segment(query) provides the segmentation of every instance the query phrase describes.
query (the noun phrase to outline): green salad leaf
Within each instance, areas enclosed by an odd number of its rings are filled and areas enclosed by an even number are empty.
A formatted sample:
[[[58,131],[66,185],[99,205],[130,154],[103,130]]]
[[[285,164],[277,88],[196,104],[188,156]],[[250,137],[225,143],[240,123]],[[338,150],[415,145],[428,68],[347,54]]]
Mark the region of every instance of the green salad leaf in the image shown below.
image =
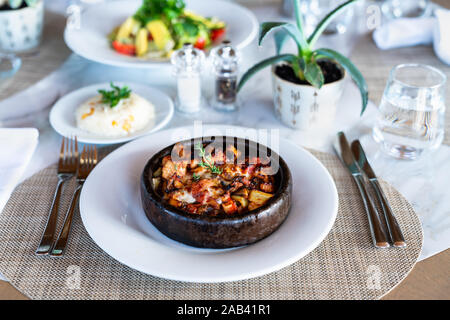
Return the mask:
[[[186,18],[181,22],[183,29],[183,30],[188,36],[193,37],[197,36],[197,35],[199,31],[199,27],[192,19],[188,19]]]
[[[144,0],[142,5],[137,11],[134,16],[135,19],[139,21],[144,25],[148,22],[152,20],[164,18],[171,21],[179,17],[183,12],[184,7],[185,9],[185,4],[183,0]]]

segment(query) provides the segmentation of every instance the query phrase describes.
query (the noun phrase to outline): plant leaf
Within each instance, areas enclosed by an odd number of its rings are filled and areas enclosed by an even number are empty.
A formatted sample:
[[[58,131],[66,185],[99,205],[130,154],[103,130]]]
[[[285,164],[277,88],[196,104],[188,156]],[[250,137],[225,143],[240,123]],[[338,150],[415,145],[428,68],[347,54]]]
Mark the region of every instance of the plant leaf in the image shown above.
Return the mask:
[[[300,73],[302,75],[303,75],[303,71],[300,66],[298,59],[295,59],[291,61],[291,66],[296,76],[300,78],[301,79]]]
[[[38,0],[25,0],[26,4],[30,7],[33,7],[37,4]]]
[[[315,87],[320,89],[323,86],[324,82],[324,78],[323,73],[319,65],[315,62],[309,62],[305,64],[304,74],[305,78],[309,83]]]
[[[297,59],[297,56],[290,54],[282,54],[284,55],[279,55],[271,57],[260,62],[256,64],[252,67],[246,71],[239,82],[237,90],[240,91],[244,85],[253,75],[266,67],[271,66],[269,65],[275,64],[282,61],[292,61],[293,59]]]
[[[9,5],[11,9],[17,9],[22,5],[23,1],[24,0],[9,0]]]
[[[284,30],[283,29],[276,32],[275,31],[274,37],[276,49],[276,53],[279,54],[280,54],[281,51],[288,38],[288,33]]]
[[[303,81],[305,80],[305,74],[306,67],[305,60],[301,58],[297,57],[295,58],[297,59],[292,59],[292,61],[290,61],[292,69],[294,70],[294,72],[299,79]]]
[[[303,21],[302,14],[300,8],[300,0],[294,0],[294,4],[295,16],[298,30],[301,35],[302,41],[302,48],[309,50],[310,47],[305,35],[303,28]]]
[[[361,94],[362,102],[362,106],[361,115],[363,114],[367,106],[368,100],[368,89],[367,84],[363,76],[356,66],[346,57],[339,53],[333,50],[329,49],[318,49],[313,53],[323,56],[336,60],[351,76],[353,80],[359,88]]]
[[[260,25],[260,30],[258,42],[258,45],[261,45],[262,42],[269,32],[273,30],[275,28],[277,28],[285,24],[287,24],[283,22],[265,22]]]
[[[355,3],[360,0],[350,0],[342,4],[337,7],[323,18],[319,23],[316,28],[310,36],[307,41],[310,47],[313,47],[315,43],[326,28],[333,19],[350,5]]]
[[[303,34],[301,34],[296,26],[290,23],[282,22],[266,22],[261,24],[259,40],[258,44],[260,45],[264,39],[270,31],[274,31],[281,28],[289,34],[294,40],[297,44],[299,51],[309,48],[305,38],[304,38]]]

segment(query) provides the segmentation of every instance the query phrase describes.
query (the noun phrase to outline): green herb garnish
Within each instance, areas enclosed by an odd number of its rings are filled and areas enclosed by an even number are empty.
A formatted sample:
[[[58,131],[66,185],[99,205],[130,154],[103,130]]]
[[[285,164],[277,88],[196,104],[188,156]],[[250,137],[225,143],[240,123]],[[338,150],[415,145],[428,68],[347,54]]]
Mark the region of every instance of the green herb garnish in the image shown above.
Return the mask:
[[[121,88],[117,86],[115,86],[111,81],[110,85],[113,90],[108,91],[106,90],[98,90],[98,92],[102,95],[102,99],[101,102],[105,104],[109,104],[111,108],[115,107],[120,101],[120,100],[125,99],[130,97],[131,91],[127,86],[125,86]]]
[[[193,178],[195,181],[199,181],[200,180],[200,176],[195,173],[193,173]]]
[[[213,161],[212,160],[210,155],[206,156],[206,153],[202,143],[200,142],[195,145],[195,149],[200,151],[199,152],[200,156],[201,156],[203,161],[198,164],[200,166],[210,170],[212,173],[221,175],[220,174],[222,173],[222,169],[219,168],[215,166]]]

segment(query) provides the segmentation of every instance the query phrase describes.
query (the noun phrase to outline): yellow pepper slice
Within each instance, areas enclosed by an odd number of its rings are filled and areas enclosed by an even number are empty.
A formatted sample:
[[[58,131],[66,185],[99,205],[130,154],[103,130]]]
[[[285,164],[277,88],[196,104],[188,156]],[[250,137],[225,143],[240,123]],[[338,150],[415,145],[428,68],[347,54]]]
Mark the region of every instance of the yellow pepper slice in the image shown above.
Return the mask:
[[[138,31],[135,42],[136,48],[136,52],[137,56],[142,56],[146,54],[148,50],[148,33],[147,29],[143,28],[142,28]]]
[[[129,38],[132,32],[135,27],[136,26],[140,24],[139,22],[135,20],[131,17],[130,17],[126,19],[126,20],[120,27],[117,33],[117,40],[119,40],[119,41],[123,39]]]
[[[149,30],[158,49],[167,51],[172,49],[175,44],[174,40],[172,38],[168,29],[162,20],[154,20],[149,22],[148,22],[146,26],[148,30]]]

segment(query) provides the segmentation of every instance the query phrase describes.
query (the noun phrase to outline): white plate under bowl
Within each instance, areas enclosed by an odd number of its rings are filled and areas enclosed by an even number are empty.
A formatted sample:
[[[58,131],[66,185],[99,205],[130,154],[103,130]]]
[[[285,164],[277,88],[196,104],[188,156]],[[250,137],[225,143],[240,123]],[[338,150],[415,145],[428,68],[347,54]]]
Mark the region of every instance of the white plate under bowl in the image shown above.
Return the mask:
[[[292,208],[286,220],[272,235],[252,245],[231,249],[204,249],[191,247],[170,239],[158,231],[146,217],[141,205],[140,194],[140,177],[145,165],[152,155],[174,142],[170,138],[175,136],[175,128],[158,132],[126,144],[109,155],[99,163],[89,176],[83,187],[80,200],[81,217],[87,231],[94,241],[108,254],[123,264],[145,273],[167,279],[191,282],[220,282],[240,280],[263,275],[280,269],[293,263],[307,254],[320,244],[333,226],[338,208],[338,197],[335,184],[327,170],[315,157],[305,150],[286,140],[280,140],[279,153],[287,163],[292,173],[293,183]],[[190,137],[200,136],[192,134],[192,128],[183,128],[183,132],[191,132]],[[225,126],[214,126],[215,130],[222,129],[225,133]]]
[[[68,26],[65,31],[64,37],[66,43],[70,49],[79,55],[87,59],[105,64],[124,67],[152,68],[168,64],[168,62],[155,61],[119,54],[111,48],[107,37],[115,27],[119,25],[125,21],[127,17],[133,16],[136,11],[142,4],[143,0],[120,0],[118,1],[108,1],[103,3],[90,5],[86,10],[82,12],[79,26]],[[259,26],[256,18],[251,11],[237,4],[220,0],[186,0],[186,8],[206,17],[216,17],[227,23],[227,30],[225,38],[231,41],[236,48],[242,49],[252,42],[257,36]]]
[[[78,142],[97,144],[113,144],[126,142],[156,131],[162,128],[169,122],[173,115],[174,111],[174,106],[171,98],[166,94],[159,90],[146,85],[135,83],[131,83],[113,82],[120,87],[126,85],[134,92],[151,102],[155,108],[155,118],[144,128],[129,135],[122,137],[108,137],[90,133],[90,132],[80,129],[76,126],[75,111],[80,105],[90,98],[98,94],[98,89],[103,89],[110,90],[110,83],[102,83],[84,87],[69,93],[57,101],[50,112],[49,118],[51,126],[61,135],[67,137],[77,136]]]

